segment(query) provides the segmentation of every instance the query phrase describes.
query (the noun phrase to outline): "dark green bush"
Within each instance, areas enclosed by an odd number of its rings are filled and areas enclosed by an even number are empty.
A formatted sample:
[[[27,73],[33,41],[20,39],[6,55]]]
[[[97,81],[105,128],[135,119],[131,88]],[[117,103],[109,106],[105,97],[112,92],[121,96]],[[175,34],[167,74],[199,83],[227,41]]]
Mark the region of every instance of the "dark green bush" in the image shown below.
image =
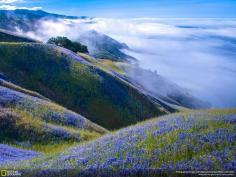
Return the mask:
[[[58,46],[66,48],[76,53],[76,52],[87,53],[88,53],[88,51],[87,46],[83,45],[82,44],[78,42],[74,42],[65,37],[61,37],[59,36],[55,38],[54,37],[49,39],[48,42],[50,44],[54,44]]]

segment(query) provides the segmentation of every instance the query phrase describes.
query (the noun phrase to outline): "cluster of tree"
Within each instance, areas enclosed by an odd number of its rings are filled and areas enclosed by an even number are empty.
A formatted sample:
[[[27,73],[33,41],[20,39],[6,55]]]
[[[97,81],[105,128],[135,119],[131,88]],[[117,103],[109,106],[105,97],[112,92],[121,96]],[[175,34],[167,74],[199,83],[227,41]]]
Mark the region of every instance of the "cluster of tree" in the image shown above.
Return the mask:
[[[87,46],[84,45],[78,42],[74,42],[70,40],[66,37],[61,37],[59,36],[54,38],[54,37],[49,39],[47,43],[52,44],[54,44],[58,46],[66,48],[76,53],[76,52],[87,53],[88,53],[88,49]]]

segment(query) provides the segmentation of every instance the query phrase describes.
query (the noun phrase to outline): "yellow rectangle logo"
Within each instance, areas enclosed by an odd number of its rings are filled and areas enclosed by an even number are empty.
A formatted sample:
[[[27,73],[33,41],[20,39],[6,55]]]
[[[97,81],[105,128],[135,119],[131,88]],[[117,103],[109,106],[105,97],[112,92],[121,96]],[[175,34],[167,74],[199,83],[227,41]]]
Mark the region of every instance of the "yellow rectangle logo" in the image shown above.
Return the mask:
[[[7,176],[7,170],[1,170],[1,176]]]

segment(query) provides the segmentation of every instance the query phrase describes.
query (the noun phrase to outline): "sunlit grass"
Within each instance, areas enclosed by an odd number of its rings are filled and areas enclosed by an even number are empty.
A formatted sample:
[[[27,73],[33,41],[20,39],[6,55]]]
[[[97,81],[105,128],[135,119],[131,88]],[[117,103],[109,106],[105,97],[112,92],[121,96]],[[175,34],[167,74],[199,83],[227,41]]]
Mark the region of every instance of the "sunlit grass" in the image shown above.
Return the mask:
[[[144,147],[146,151],[145,155],[147,159],[148,158],[152,158],[154,156],[154,151],[159,152],[156,157],[157,160],[153,163],[153,168],[160,168],[162,164],[172,163],[176,163],[183,160],[189,160],[193,158],[197,158],[203,155],[210,153],[215,150],[220,151],[227,147],[232,147],[236,146],[236,142],[232,143],[228,143],[227,140],[223,141],[217,142],[213,144],[205,142],[200,146],[197,142],[199,141],[195,138],[190,136],[189,138],[185,139],[180,143],[178,143],[180,134],[198,134],[198,136],[203,136],[216,131],[220,129],[228,130],[230,132],[234,133],[234,125],[227,122],[220,121],[207,120],[211,117],[206,117],[210,114],[206,114],[205,116],[197,117],[199,120],[195,122],[191,129],[177,129],[164,134],[158,135],[154,135],[151,133],[155,130],[147,130],[147,138],[143,141],[139,142],[137,145],[138,148]],[[235,110],[226,110],[222,111],[218,110],[209,110],[211,111],[205,111],[205,113],[209,112],[212,115],[221,115],[235,113]],[[198,151],[194,151],[192,147],[199,147]],[[174,147],[176,148],[171,147],[175,142],[179,145]],[[184,113],[182,118],[186,119],[186,113]],[[167,149],[163,151],[163,148]]]
[[[33,117],[32,115],[17,109],[2,109],[0,113],[0,126],[2,130],[0,134],[1,139],[0,142],[4,144],[10,144],[15,146],[21,148],[38,151],[43,153],[58,152],[68,147],[79,143],[85,141],[91,140],[97,138],[101,136],[101,134],[92,130],[80,129],[73,127],[64,126],[51,124],[52,123],[47,123],[47,124],[37,117]],[[62,133],[60,136],[53,131],[59,131],[52,128],[54,127],[61,130],[68,134],[65,137]]]
[[[116,62],[110,60],[104,59],[100,59],[99,61],[101,64],[103,66],[116,72],[121,75],[124,75],[124,71],[118,66],[117,66]]]

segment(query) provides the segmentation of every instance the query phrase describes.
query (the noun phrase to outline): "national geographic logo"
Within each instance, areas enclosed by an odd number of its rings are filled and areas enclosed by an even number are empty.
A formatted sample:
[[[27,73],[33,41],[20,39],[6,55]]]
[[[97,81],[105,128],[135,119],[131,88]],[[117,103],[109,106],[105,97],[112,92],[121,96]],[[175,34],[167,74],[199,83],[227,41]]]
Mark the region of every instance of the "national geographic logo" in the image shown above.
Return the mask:
[[[15,176],[21,176],[21,173],[19,171],[11,170],[1,170],[0,172],[0,176],[2,177]]]
[[[7,176],[7,170],[1,170],[1,176]]]

